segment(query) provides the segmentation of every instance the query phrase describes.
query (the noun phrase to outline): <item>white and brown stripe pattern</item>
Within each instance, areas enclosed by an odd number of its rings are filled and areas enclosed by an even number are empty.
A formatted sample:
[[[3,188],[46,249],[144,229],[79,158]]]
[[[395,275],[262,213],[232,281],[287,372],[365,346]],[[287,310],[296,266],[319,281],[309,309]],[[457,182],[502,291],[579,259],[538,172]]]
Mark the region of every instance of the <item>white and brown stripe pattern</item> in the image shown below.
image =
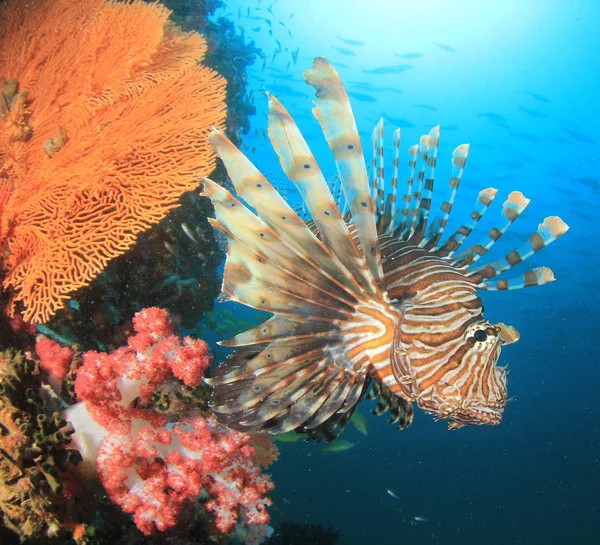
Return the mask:
[[[408,151],[410,172],[403,197],[397,200],[399,129],[393,135],[394,158],[391,191],[384,186],[383,120],[373,132],[373,178],[370,186],[361,145],[348,99],[337,73],[325,59],[317,58],[304,78],[317,90],[314,112],[336,161],[341,184],[350,212],[346,215],[330,191],[312,153],[290,115],[275,98],[269,95],[269,135],[284,171],[298,189],[311,217],[305,222],[242,153],[222,134],[215,130],[209,140],[226,167],[239,198],[207,179],[203,191],[213,201],[216,219],[211,222],[227,236],[229,243],[222,290],[233,300],[274,314],[269,320],[222,343],[235,349],[208,382],[214,387],[211,404],[225,424],[244,431],[266,431],[276,434],[298,429],[318,441],[330,441],[338,437],[362,397],[378,398],[375,414],[388,411],[401,430],[412,423],[412,404],[457,428],[469,424],[499,424],[506,402],[506,371],[496,366],[503,345],[518,340],[518,332],[509,326],[487,322],[477,290],[505,290],[544,284],[555,280],[552,271],[541,266],[516,279],[492,280],[561,236],[568,228],[558,217],[547,218],[525,244],[495,262],[474,267],[525,209],[529,201],[520,192],[512,192],[504,204],[501,218],[482,241],[461,252],[461,248],[497,194],[493,187],[481,191],[469,220],[445,241],[441,240],[461,181],[469,150],[465,143],[453,151],[449,195],[440,206],[441,216],[430,221],[440,131],[435,127]]]

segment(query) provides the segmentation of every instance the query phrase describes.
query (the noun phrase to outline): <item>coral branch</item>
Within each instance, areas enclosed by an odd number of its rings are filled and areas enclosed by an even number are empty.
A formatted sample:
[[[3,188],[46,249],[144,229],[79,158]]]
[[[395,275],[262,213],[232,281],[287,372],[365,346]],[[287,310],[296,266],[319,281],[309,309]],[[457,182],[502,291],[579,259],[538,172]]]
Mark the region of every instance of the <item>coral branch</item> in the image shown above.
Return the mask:
[[[166,311],[151,307],[140,312],[134,318],[135,335],[129,338],[128,345],[117,350],[111,354],[88,352],[83,355],[83,365],[78,372],[75,388],[80,403],[65,410],[65,416],[75,428],[72,438],[81,453],[88,472],[97,473],[111,500],[133,515],[137,527],[146,534],[169,529],[176,525],[185,506],[193,503],[203,490],[210,496],[204,507],[215,514],[216,527],[223,532],[230,532],[236,524],[265,526],[270,519],[266,509],[272,502],[265,496],[273,487],[271,480],[261,472],[259,463],[263,459],[252,446],[251,436],[223,428],[212,415],[191,414],[176,424],[150,407],[150,398],[171,375],[176,375],[188,386],[197,385],[210,363],[205,342],[188,337],[182,340],[172,333]],[[269,533],[265,528],[252,533],[265,536]]]
[[[21,307],[26,321],[45,322],[64,304],[74,290],[86,285],[103,270],[108,261],[130,249],[140,233],[163,218],[177,204],[182,193],[197,188],[199,179],[213,171],[215,160],[206,138],[212,126],[223,127],[225,115],[225,80],[200,63],[206,51],[205,39],[197,33],[184,33],[168,22],[169,11],[158,3],[93,0],[41,0],[34,2],[14,0],[0,6],[0,75],[3,79],[0,117],[0,249],[6,250],[4,287],[12,294],[8,310],[12,316]]]

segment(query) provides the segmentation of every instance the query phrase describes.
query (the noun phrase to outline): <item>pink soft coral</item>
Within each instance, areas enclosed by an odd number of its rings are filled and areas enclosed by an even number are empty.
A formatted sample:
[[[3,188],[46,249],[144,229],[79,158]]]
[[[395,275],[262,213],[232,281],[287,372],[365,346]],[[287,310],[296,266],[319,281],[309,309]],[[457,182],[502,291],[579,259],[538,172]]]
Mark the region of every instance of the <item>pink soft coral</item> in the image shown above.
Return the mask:
[[[183,508],[205,490],[210,497],[205,506],[216,514],[216,526],[223,532],[229,532],[238,521],[253,525],[266,525],[270,518],[265,508],[272,502],[264,496],[273,488],[272,481],[259,470],[256,452],[248,443],[250,436],[222,428],[213,417],[193,416],[177,424],[169,423],[166,417],[148,408],[147,402],[155,391],[169,376],[174,375],[189,386],[197,386],[210,363],[206,343],[187,337],[183,340],[173,334],[165,311],[151,307],[138,313],[134,319],[135,334],[128,339],[128,346],[120,348],[111,354],[88,352],[83,355],[83,365],[78,372],[75,388],[79,403],[64,412],[75,428],[74,441],[82,454],[88,472],[97,473],[111,500],[133,515],[136,524],[143,533],[149,534],[156,530],[163,531],[176,525]]]

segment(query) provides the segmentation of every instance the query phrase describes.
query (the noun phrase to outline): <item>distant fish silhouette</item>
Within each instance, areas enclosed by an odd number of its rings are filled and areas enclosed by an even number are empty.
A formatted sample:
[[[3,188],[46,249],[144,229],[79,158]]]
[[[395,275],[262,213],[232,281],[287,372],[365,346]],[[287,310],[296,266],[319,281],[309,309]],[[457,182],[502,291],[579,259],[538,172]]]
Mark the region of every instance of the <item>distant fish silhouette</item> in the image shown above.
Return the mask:
[[[478,117],[484,117],[496,123],[501,124],[507,124],[507,120],[503,115],[492,112],[486,112],[484,113],[478,114]]]
[[[348,92],[347,94],[352,97],[362,102],[378,102],[375,98],[370,95],[364,94],[365,93]]]
[[[347,56],[356,56],[356,53],[350,49],[337,47],[335,46],[333,46],[331,47],[340,53]]]
[[[339,440],[334,443],[332,443],[321,450],[324,453],[331,453],[344,452],[352,448],[357,444],[351,442],[347,440]]]
[[[512,133],[511,136],[518,138],[525,141],[532,142],[541,142],[542,138],[536,135],[537,134],[523,132],[519,132],[517,133]]]
[[[389,74],[395,74],[403,72],[410,69],[415,68],[411,65],[405,64],[396,65],[380,67],[372,69],[363,69],[364,73],[376,75]]]
[[[303,97],[307,96],[307,93],[299,91],[287,85],[273,85],[269,85],[270,90],[272,90],[282,96]]]
[[[360,41],[361,40],[350,39],[344,38],[338,35],[337,34],[337,38],[343,42],[348,45],[359,46],[364,45],[364,42]]]
[[[522,161],[518,160],[507,160],[503,161],[496,161],[496,165],[516,170],[523,168],[526,164]]]
[[[543,118],[548,117],[544,113],[538,110],[530,109],[519,106],[520,110],[527,114],[528,115],[535,118]]]
[[[400,89],[393,87],[378,87],[373,90],[380,91],[384,91],[391,92],[399,94],[403,94],[403,93]]]
[[[534,164],[538,161],[535,158],[528,154],[524,152],[516,151],[512,151],[511,149],[510,154],[514,157],[520,159],[525,162],[530,164]]]
[[[592,177],[580,177],[572,179],[573,182],[578,183],[587,187],[588,187],[594,191],[594,193],[600,193],[600,180]]]
[[[556,170],[565,174],[569,174],[569,169],[562,164],[553,162],[548,162],[547,164]]]
[[[441,125],[442,130],[454,131],[459,130],[459,127],[457,125],[451,124],[453,125]]]
[[[370,90],[374,87],[371,83],[363,81],[350,81],[352,82],[348,82],[348,86],[362,89],[366,90]]]
[[[548,135],[547,137],[548,139],[561,144],[571,144],[570,140],[563,136],[559,135]]]
[[[576,191],[569,189],[561,187],[555,187],[556,190],[561,193],[568,196],[578,197],[580,194]]]
[[[435,107],[430,105],[424,104],[417,104],[414,106],[423,109],[425,109],[431,111],[437,111],[439,110]]]
[[[540,102],[549,103],[552,101],[546,97],[542,95],[526,91],[527,94],[536,100]]]
[[[384,114],[385,119],[386,119],[393,125],[398,128],[415,128],[415,125],[409,121],[401,118],[390,117],[390,116]]]
[[[451,52],[455,52],[456,50],[452,47],[448,45],[439,43],[437,42],[433,42],[436,46],[446,51]]]
[[[407,53],[403,54],[399,53],[394,53],[394,55],[404,59],[414,59],[424,56],[422,55],[424,54],[415,52],[413,53]]]
[[[579,142],[588,143],[593,143],[594,139],[583,133],[576,130],[564,128],[565,132],[571,136],[574,139]]]

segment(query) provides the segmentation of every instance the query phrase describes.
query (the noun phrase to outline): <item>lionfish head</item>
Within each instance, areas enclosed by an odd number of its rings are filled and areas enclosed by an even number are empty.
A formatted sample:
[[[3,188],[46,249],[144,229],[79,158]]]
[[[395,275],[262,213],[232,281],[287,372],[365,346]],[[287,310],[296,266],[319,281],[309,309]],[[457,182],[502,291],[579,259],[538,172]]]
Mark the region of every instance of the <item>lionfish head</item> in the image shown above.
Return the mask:
[[[516,329],[503,323],[491,324],[486,319],[480,319],[467,325],[459,338],[455,339],[449,356],[443,357],[440,353],[439,365],[433,365],[425,375],[416,374],[416,389],[418,406],[439,420],[449,420],[449,429],[457,429],[466,425],[496,425],[500,423],[507,401],[507,375],[506,368],[496,366],[503,345],[515,342],[520,338]]]

